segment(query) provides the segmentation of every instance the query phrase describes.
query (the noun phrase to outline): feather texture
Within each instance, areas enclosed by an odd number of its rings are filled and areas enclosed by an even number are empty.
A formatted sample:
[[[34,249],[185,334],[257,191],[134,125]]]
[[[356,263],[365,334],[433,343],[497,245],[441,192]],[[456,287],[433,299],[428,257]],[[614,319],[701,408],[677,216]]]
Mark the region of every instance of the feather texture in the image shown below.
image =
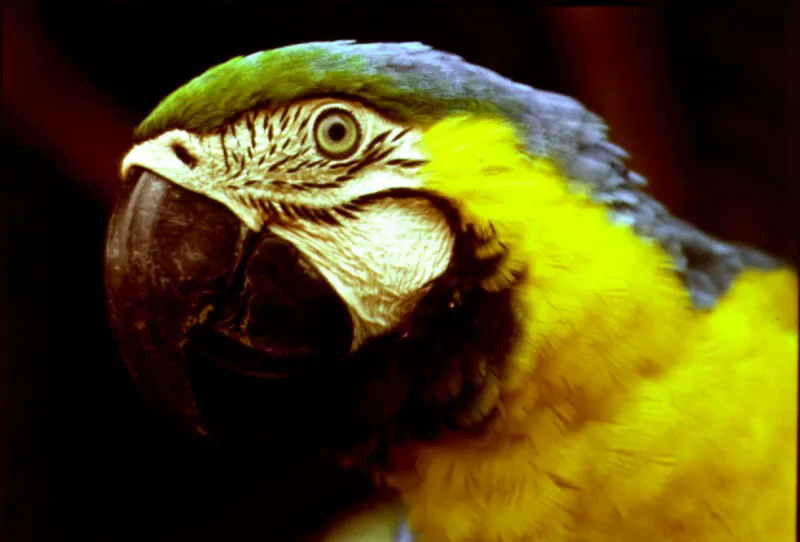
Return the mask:
[[[510,305],[520,331],[501,368],[496,417],[482,436],[452,434],[437,442],[408,442],[394,450],[400,464],[413,466],[388,476],[390,483],[402,491],[409,506],[409,521],[424,541],[629,541],[792,540],[794,536],[797,392],[797,278],[794,270],[744,270],[713,311],[697,311],[675,273],[673,261],[659,244],[640,238],[629,225],[608,220],[604,207],[571,186],[556,164],[519,154],[512,127],[491,121],[460,118],[448,120],[428,132],[425,142],[432,159],[424,170],[429,188],[456,201],[467,225],[492,232],[507,251],[510,268],[525,267],[513,280],[492,284],[511,292]]]
[[[428,127],[443,119],[457,115],[494,116],[514,126],[528,155],[554,161],[571,184],[587,187],[593,200],[603,204],[614,220],[631,224],[639,235],[657,240],[673,259],[675,269],[691,293],[694,305],[711,309],[742,269],[753,266],[767,269],[777,267],[780,262],[753,249],[719,241],[670,215],[666,209],[640,189],[646,180],[624,166],[625,151],[608,141],[605,122],[572,98],[517,83],[454,55],[417,43],[361,43],[345,40],[299,44],[237,57],[212,68],[180,88],[164,99],[136,130],[136,140],[150,139],[174,127],[204,133],[220,130],[243,114],[269,105],[274,106],[314,95],[342,95],[367,102],[391,117],[415,126]]]

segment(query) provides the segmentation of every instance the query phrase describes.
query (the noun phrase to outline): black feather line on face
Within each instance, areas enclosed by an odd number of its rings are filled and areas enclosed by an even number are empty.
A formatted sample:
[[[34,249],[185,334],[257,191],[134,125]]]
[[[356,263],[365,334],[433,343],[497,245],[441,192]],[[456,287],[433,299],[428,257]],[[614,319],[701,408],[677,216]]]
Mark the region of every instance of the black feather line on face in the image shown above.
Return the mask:
[[[251,113],[245,116],[246,126],[250,133],[250,149],[254,148],[256,144],[256,135],[254,123],[254,115],[255,114]]]
[[[251,206],[255,205],[256,208],[260,209],[265,216],[269,217],[270,213],[269,207],[266,202],[260,199],[254,200],[251,195],[247,195],[247,201]]]
[[[287,203],[283,205],[288,216],[293,219],[298,219],[303,217],[302,211],[302,207],[294,205]]]
[[[308,186],[312,183],[298,182],[292,182],[290,183],[281,181],[280,184],[276,184],[276,187],[280,189],[286,189],[297,192],[305,192],[311,189],[314,186]]]
[[[346,175],[352,177],[356,175],[354,174],[369,166],[381,162],[395,151],[396,147],[383,148],[382,146],[377,146],[362,157],[351,167],[346,171]]]
[[[294,210],[296,215],[303,219],[309,220],[313,220],[313,217],[304,206],[294,206]]]
[[[373,148],[382,143],[388,136],[391,130],[388,130],[383,132],[374,138],[370,142],[367,146],[363,149],[362,154],[366,154],[370,152]]]
[[[285,157],[270,165],[268,169],[270,172],[274,171],[278,168],[290,161],[290,160],[294,157],[290,155]]]
[[[284,108],[279,121],[279,132],[284,133],[287,123],[289,110],[289,106],[285,107]]]
[[[301,106],[297,106],[295,112],[295,114],[290,124],[296,124],[300,114],[303,109]]]
[[[333,216],[333,215],[328,209],[310,208],[309,211],[312,216],[317,220],[322,223],[333,226],[337,226],[341,225],[340,221]]]
[[[308,160],[303,160],[298,164],[286,170],[286,173],[294,173],[300,170],[301,169],[309,167]]]
[[[238,161],[238,167],[239,165],[237,172],[232,176],[235,178],[239,177],[243,172],[245,167],[246,160],[244,156],[242,155],[237,155],[236,158]]]
[[[411,131],[411,128],[406,128],[395,135],[390,142],[391,143],[395,143],[405,136],[406,135]]]
[[[302,185],[310,189],[331,189],[340,188],[342,185],[342,183],[335,180],[330,182],[310,183],[302,183]]]
[[[395,148],[391,147],[384,150],[376,155],[375,156],[373,161],[376,162],[380,162],[382,161],[396,150]]]
[[[418,168],[429,163],[429,160],[423,159],[419,159],[415,160],[406,160],[404,164],[402,164],[402,167],[411,168]]]
[[[229,159],[227,146],[225,142],[225,137],[226,133],[224,131],[219,133],[220,142],[221,148],[222,146],[226,174],[230,171]]]
[[[341,169],[349,167],[358,164],[360,160],[358,159],[347,160],[349,161],[339,162],[333,163],[327,168],[333,170],[337,169]]]
[[[358,172],[365,167],[372,163],[369,159],[362,159],[361,161],[346,171],[346,175],[352,177]]]
[[[418,168],[430,162],[424,159],[404,159],[392,159],[387,161],[386,164],[390,166],[395,166],[412,169]]]
[[[356,219],[357,215],[353,212],[349,210],[345,207],[344,206],[340,206],[333,209],[334,211],[335,212],[339,214],[348,219]]]
[[[308,116],[305,116],[303,120],[299,126],[297,131],[300,133],[306,128],[310,120],[311,116],[307,115]],[[305,137],[306,133],[302,135]]]
[[[354,202],[348,202],[343,204],[342,205],[343,208],[351,211],[356,212],[364,210],[364,206],[358,204]]]

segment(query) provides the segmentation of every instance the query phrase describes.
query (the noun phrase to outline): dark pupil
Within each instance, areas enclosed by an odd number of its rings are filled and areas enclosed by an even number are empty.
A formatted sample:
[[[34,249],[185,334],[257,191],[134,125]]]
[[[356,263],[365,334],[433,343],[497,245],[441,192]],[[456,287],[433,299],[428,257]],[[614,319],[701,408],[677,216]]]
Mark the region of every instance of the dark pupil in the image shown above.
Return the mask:
[[[333,141],[338,142],[342,140],[345,136],[346,132],[346,127],[341,123],[337,122],[330,125],[328,132],[328,137]]]

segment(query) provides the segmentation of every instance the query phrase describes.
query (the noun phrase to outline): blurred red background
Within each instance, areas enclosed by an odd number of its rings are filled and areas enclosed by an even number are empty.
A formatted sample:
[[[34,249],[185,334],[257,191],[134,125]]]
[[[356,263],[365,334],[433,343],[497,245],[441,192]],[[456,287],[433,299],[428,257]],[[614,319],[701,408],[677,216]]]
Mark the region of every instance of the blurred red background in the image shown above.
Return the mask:
[[[137,395],[114,348],[105,319],[102,280],[102,247],[105,224],[116,192],[118,163],[130,142],[131,129],[165,94],[211,65],[235,55],[302,41],[342,38],[376,41],[419,40],[486,66],[520,82],[573,95],[609,122],[612,139],[631,153],[630,166],[650,179],[651,191],[680,216],[721,237],[755,244],[797,263],[797,229],[798,69],[800,63],[796,6],[741,1],[721,8],[463,8],[450,1],[434,1],[425,9],[408,6],[394,14],[341,2],[304,2],[300,12],[242,0],[156,3],[120,0],[65,2],[8,2],[3,11],[3,139],[5,174],[1,197],[7,222],[3,327],[8,339],[10,456],[8,525],[12,540],[69,539],[213,539],[268,528],[278,540],[295,539],[365,492],[363,483],[322,472],[316,483],[291,478],[304,471],[302,464],[286,465],[281,480],[274,479],[274,464],[258,472],[231,464],[230,457],[197,449],[157,424]],[[289,455],[264,460],[286,461]]]

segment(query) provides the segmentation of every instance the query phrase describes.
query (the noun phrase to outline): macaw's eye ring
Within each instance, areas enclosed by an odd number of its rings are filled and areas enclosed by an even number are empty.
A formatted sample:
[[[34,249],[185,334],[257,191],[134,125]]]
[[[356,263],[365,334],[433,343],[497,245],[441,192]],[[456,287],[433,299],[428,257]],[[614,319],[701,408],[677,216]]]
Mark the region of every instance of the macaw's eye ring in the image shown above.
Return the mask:
[[[321,153],[331,158],[339,159],[349,157],[358,149],[361,139],[361,129],[355,117],[347,110],[340,108],[330,108],[320,114],[314,123],[313,134],[317,147]]]

